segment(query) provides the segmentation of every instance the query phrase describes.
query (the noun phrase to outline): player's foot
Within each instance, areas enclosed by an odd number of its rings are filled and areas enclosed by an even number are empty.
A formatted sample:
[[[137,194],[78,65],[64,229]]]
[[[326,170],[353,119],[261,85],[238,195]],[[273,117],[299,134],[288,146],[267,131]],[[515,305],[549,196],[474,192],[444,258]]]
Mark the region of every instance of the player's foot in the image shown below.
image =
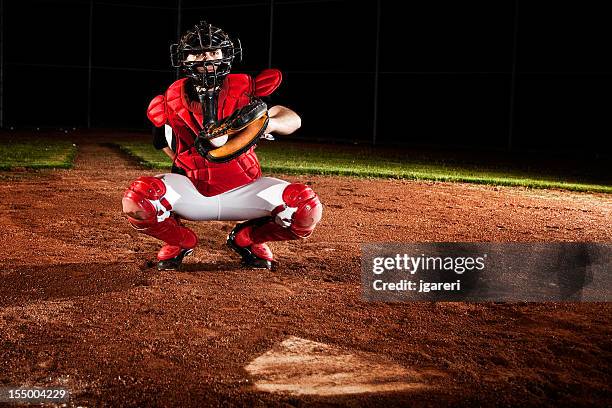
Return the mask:
[[[157,269],[160,271],[171,270],[177,270],[181,265],[184,257],[190,255],[194,249],[179,249],[179,254],[171,258],[160,260],[157,265]]]
[[[269,221],[269,217],[265,217],[267,218],[251,220],[237,225],[229,234],[227,240],[227,245],[242,257],[242,262],[244,266],[255,269],[272,269],[273,265],[273,254],[267,244],[263,243],[257,244],[253,243],[250,237],[251,229],[255,226],[260,225]]]

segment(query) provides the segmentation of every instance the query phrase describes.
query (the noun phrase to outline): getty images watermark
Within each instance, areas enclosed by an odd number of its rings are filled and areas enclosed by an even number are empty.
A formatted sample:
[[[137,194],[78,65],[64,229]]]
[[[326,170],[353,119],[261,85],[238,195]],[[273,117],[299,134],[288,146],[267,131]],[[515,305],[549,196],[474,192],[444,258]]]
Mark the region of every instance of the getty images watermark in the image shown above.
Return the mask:
[[[372,272],[377,276],[389,271],[404,271],[405,274],[414,275],[419,271],[440,271],[453,272],[456,274],[461,274],[472,271],[482,271],[485,267],[486,254],[477,257],[427,256],[423,254],[415,256],[404,253],[402,254],[397,254],[393,257],[375,257],[372,261]],[[461,291],[461,280],[457,279],[453,282],[432,282],[421,279],[416,280],[410,279],[402,279],[398,281],[386,282],[383,278],[373,280],[372,285],[374,290],[381,291],[392,290],[405,290],[423,292],[427,292],[440,290],[451,291]]]
[[[391,243],[362,244],[362,284],[365,299],[372,301],[409,301],[430,300],[445,301],[609,301],[612,297],[612,244],[600,243],[425,243],[413,244]]]

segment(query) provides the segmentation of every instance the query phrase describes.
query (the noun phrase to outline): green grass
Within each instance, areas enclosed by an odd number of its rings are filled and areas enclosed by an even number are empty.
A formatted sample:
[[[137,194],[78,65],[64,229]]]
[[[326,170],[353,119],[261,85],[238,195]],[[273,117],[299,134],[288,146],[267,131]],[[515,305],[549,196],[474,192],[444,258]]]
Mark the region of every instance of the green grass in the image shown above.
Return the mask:
[[[16,168],[28,168],[32,169],[51,168],[72,168],[74,159],[77,152],[76,146],[70,141],[45,138],[43,139],[30,139],[26,142],[9,141],[5,143],[0,144],[0,170],[8,170]]]
[[[138,163],[144,167],[154,169],[168,169],[172,163],[168,156],[160,150],[156,150],[151,143],[148,143],[136,141],[123,141],[119,143],[113,143],[112,145],[117,146],[121,151],[135,159]]]
[[[612,185],[591,182],[575,176],[571,177],[544,173],[540,170],[527,171],[506,166],[477,165],[453,162],[453,158],[449,159],[426,157],[415,155],[411,157],[404,152],[389,150],[384,155],[368,147],[362,147],[330,145],[316,145],[276,142],[264,142],[256,149],[264,172],[290,174],[309,174],[365,177],[464,182],[505,186],[516,186],[536,188],[550,188],[580,191],[612,193]],[[150,168],[167,169],[171,163],[163,152],[155,150],[149,143],[126,141],[119,144],[122,150],[135,158],[143,165]]]

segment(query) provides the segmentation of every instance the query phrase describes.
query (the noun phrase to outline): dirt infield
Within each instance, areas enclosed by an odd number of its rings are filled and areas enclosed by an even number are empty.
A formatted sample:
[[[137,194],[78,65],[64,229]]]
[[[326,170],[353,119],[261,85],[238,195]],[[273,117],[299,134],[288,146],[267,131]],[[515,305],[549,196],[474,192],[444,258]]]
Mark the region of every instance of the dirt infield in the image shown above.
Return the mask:
[[[150,264],[160,244],[130,228],[121,213],[121,193],[133,178],[154,172],[139,168],[116,151],[93,142],[80,144],[75,170],[0,173],[0,239],[3,245],[0,254],[0,385],[64,385],[72,391],[74,406],[181,406],[346,405],[350,406],[531,405],[609,405],[612,400],[612,307],[608,304],[368,303],[361,300],[359,243],[375,241],[612,241],[612,197],[604,195],[459,184],[305,176],[286,178],[308,182],[319,193],[325,206],[323,220],[310,240],[271,244],[281,265],[275,272],[245,270],[223,244],[232,222],[187,223],[199,234],[200,244],[181,272],[157,272]]]

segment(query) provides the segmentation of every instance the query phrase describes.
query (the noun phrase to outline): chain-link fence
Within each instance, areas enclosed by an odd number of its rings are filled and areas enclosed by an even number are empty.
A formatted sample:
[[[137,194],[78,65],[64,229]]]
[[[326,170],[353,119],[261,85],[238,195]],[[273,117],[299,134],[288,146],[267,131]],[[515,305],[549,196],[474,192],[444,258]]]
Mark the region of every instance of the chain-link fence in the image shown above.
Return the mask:
[[[2,10],[1,127],[91,127],[145,129],[149,126],[144,113],[150,99],[176,79],[176,71],[170,67],[168,49],[181,33],[203,18],[240,38],[245,51],[243,63],[235,64],[234,71],[254,74],[271,65],[284,73],[284,84],[270,102],[288,105],[302,115],[304,125],[296,135],[321,140],[382,144],[531,149],[604,149],[611,128],[607,116],[612,85],[611,67],[601,47],[612,31],[597,3],[582,6],[509,1],[419,2],[308,0],[199,1],[183,0],[137,2],[113,0],[1,1]]]

